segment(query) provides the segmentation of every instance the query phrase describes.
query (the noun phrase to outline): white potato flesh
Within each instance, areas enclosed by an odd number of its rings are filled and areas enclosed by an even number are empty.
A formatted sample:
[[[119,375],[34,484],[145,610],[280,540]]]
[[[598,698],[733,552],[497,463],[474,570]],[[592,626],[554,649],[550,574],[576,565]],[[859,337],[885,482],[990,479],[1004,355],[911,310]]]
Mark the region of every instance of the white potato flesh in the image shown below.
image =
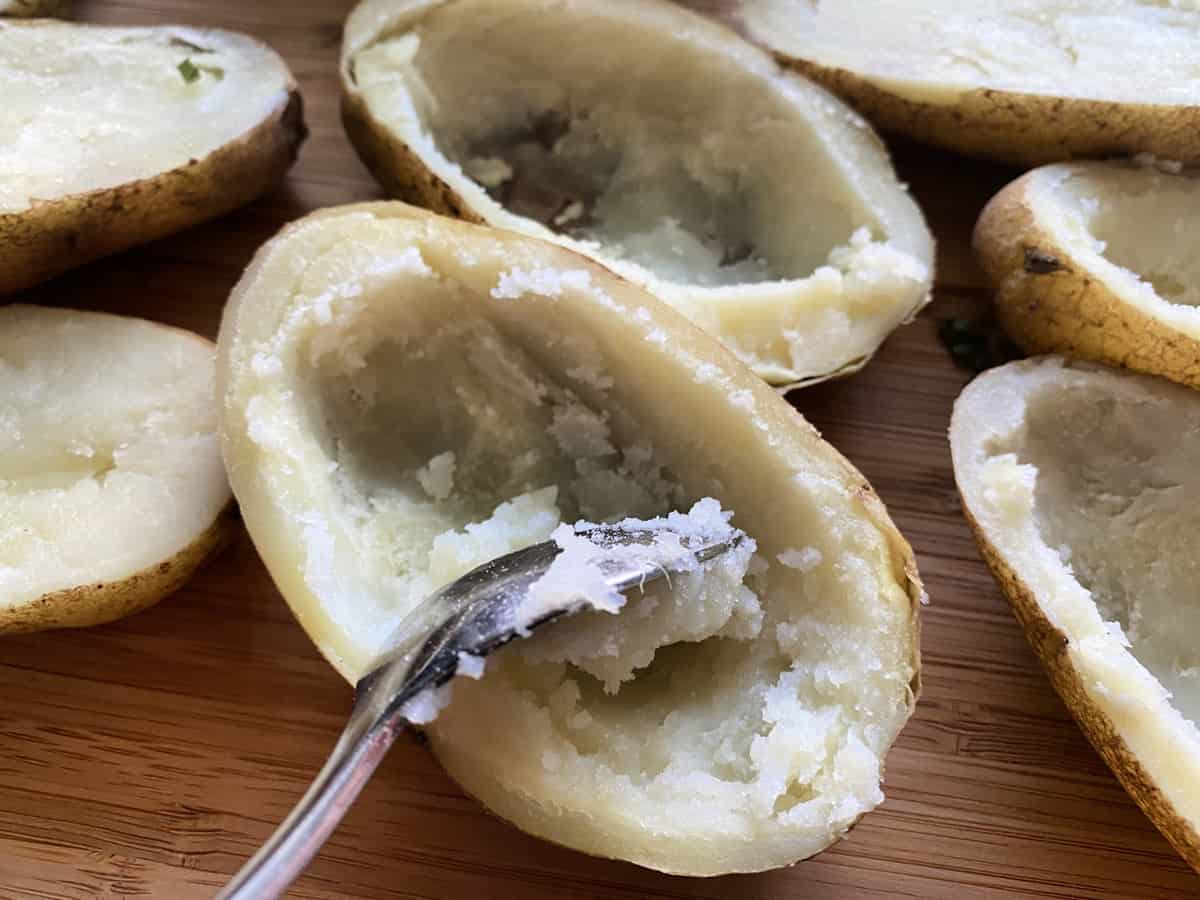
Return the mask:
[[[1200,339],[1200,258],[1195,251],[1195,233],[1200,224],[1200,177],[1163,171],[1153,166],[1097,162],[1053,165],[1037,170],[1029,197],[1035,222],[1069,252],[1073,263],[1110,288],[1123,301],[1196,339]]]
[[[1002,558],[1029,589],[1047,620],[1067,636],[1066,653],[1086,694],[1115,723],[1115,729],[1182,818],[1200,823],[1200,674],[1200,604],[1195,587],[1200,576],[1200,478],[1193,449],[1200,437],[1200,394],[1162,380],[1045,356],[987,372],[969,385],[956,403],[950,434],[955,471],[966,507]]]
[[[1200,26],[1200,6],[1193,0],[904,0],[843,0],[815,3],[810,0],[694,0],[730,8],[750,36],[785,55],[855,72],[881,87],[913,101],[952,104],[963,92],[983,88],[1016,93],[1184,107],[1200,103],[1200,63],[1196,50]]]
[[[377,121],[398,137],[485,222],[558,242],[595,258],[670,303],[722,340],[761,375],[776,384],[817,380],[861,365],[895,327],[910,318],[928,297],[934,249],[919,210],[896,179],[886,152],[866,123],[826,91],[780,69],[770,58],[726,30],[663,0],[500,0],[370,0],[355,11],[347,25],[344,61],[352,85]]]
[[[89,312],[14,305],[0,308],[0,588],[0,616],[48,594],[80,586],[119,582],[173,558],[208,531],[231,498],[219,453],[213,392],[214,347],[198,336],[145,321]]]
[[[771,390],[680,317],[587,259],[545,243],[442,219],[394,203],[323,212],[293,225],[259,254],[228,306],[220,340],[224,454],[248,529],[280,589],[327,656],[349,679],[359,677],[393,636],[412,628],[430,591],[491,557],[549,538],[561,522],[656,516],[690,509],[689,527],[720,528],[722,504],[752,539],[716,562],[632,596],[621,613],[582,612],[490,657],[482,680],[456,679],[450,704],[428,728],[435,748],[451,774],[501,816],[552,841],[666,870],[708,874],[784,865],[823,849],[880,800],[881,757],[908,716],[917,669],[913,593],[904,545],[851,468]],[[443,696],[412,712],[420,720],[436,714]]]
[[[257,41],[237,33],[193,28],[106,28],[45,21],[36,23],[0,24],[0,82],[3,86],[0,126],[0,214],[20,213],[38,202],[103,189],[159,175],[205,157],[253,129],[288,103],[293,86],[289,71],[279,56]]]

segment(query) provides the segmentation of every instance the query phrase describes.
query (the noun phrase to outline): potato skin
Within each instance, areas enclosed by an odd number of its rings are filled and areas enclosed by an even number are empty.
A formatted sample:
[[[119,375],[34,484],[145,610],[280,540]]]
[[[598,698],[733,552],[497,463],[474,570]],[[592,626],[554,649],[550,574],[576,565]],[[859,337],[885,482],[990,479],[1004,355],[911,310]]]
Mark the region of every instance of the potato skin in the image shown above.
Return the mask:
[[[72,0],[0,0],[0,17],[40,17],[61,16],[66,14],[71,10]]]
[[[1068,653],[1068,637],[1047,619],[1034,595],[998,552],[970,511],[965,498],[959,493],[964,515],[974,535],[982,556],[1044,668],[1053,686],[1090,742],[1141,809],[1190,866],[1200,873],[1200,834],[1195,825],[1179,815],[1150,775],[1133,754],[1106,713],[1090,698]]]
[[[878,530],[887,552],[879,561],[904,594],[893,600],[913,641],[905,654],[911,661],[911,678],[904,700],[906,717],[911,712],[920,688],[919,610],[923,593],[912,550],[889,517],[882,502],[853,465],[822,440],[818,432],[720,344],[676,312],[589,259],[557,245],[436,216],[398,202],[381,202],[324,209],[290,224],[259,250],[226,305],[218,346],[218,396],[223,398],[221,433],[224,456],[249,529],[281,593],[321,652],[348,681],[356,681],[372,660],[360,651],[303,579],[303,558],[296,554],[296,541],[284,538],[296,522],[284,505],[274,500],[248,437],[243,380],[261,335],[274,334],[289,305],[288,289],[278,281],[304,253],[291,245],[320,222],[367,215],[377,218],[425,221],[426,232],[454,244],[484,237],[510,243],[511,262],[587,271],[608,293],[624,302],[635,302],[645,310],[648,321],[589,308],[577,316],[560,308],[554,320],[566,328],[611,317],[613,331],[624,336],[660,327],[668,332],[672,343],[723,371],[730,388],[752,393],[770,432],[782,446],[776,452],[807,458],[812,469],[843,485],[854,514]],[[448,773],[498,817],[544,839],[595,855],[626,859],[651,868],[693,875],[762,869],[780,862],[742,862],[731,869],[729,860],[697,848],[687,859],[667,854],[651,834],[643,839],[659,852],[653,857],[614,832],[599,839],[584,813],[557,805],[552,796],[518,789],[429,730],[425,736]],[[341,237],[351,241],[354,233],[348,228]]]
[[[936,104],[913,101],[881,87],[856,72],[775,53],[780,62],[832,90],[882,130],[976,158],[1025,167],[1078,158],[1101,158],[1131,156],[1145,152],[1164,159],[1192,162],[1200,160],[1200,106],[1171,106],[1049,96],[983,88],[965,90],[953,104]]]
[[[77,266],[174,233],[225,214],[256,199],[282,178],[293,162],[306,135],[300,94],[293,84],[287,98],[271,116],[240,137],[207,155],[170,171],[113,187],[40,202],[21,212],[0,214],[0,241],[6,248],[0,259],[0,296],[29,287]]]
[[[170,558],[118,581],[87,584],[52,592],[34,600],[10,609],[0,608],[0,636],[30,633],[59,628],[80,628],[109,623],[149,608],[184,585],[203,563],[230,543],[240,526],[236,508],[231,501],[208,528],[186,547]]]
[[[351,89],[349,77],[344,72],[341,112],[344,129],[352,145],[372,175],[390,196],[402,201],[474,224],[485,224],[483,218],[476,214],[454,189],[426,166],[404,141],[390,133],[388,128],[374,117],[362,95]]]
[[[973,243],[976,256],[994,288],[998,321],[1011,338],[1029,353],[1059,353],[1160,376],[1195,388],[1200,386],[1200,342],[1133,307],[1085,271],[1036,220],[1032,203],[1038,172],[1030,172],[1006,187],[986,205],[974,230]]]

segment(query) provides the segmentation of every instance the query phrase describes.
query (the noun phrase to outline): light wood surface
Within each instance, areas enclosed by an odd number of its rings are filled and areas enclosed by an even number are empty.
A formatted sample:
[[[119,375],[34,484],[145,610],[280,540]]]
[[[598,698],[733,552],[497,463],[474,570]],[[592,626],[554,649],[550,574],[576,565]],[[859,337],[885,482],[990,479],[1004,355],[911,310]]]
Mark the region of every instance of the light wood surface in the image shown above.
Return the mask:
[[[954,368],[935,336],[938,319],[985,312],[988,298],[968,250],[969,229],[986,197],[1014,174],[905,146],[896,157],[939,235],[940,259],[938,298],[917,322],[896,334],[873,364],[855,378],[792,395],[796,405],[867,474],[916,548],[931,600],[923,622],[925,694],[887,763],[886,802],[834,849],[786,871],[704,880],[672,878],[550,846],[493,819],[454,785],[416,741],[399,744],[335,837],[290,895],[297,898],[434,898],[444,900],[584,898],[985,898],[1168,898],[1200,896],[1200,883],[1142,816],[1081,736],[1047,682],[981,562],[958,510],[945,435],[952,401],[968,376]],[[207,898],[240,866],[297,799],[332,744],[349,709],[350,691],[311,648],[243,537],[180,593],[149,612],[105,628],[7,639],[0,643],[0,899],[113,897]],[[251,207],[218,222],[67,275],[22,299],[144,315],[213,334],[224,299],[256,246],[285,222],[313,208],[379,196],[341,134],[334,66],[347,2],[239,0],[79,3],[81,18],[114,23],[181,22],[243,29],[269,42],[286,57],[301,82],[311,134],[287,185]]]

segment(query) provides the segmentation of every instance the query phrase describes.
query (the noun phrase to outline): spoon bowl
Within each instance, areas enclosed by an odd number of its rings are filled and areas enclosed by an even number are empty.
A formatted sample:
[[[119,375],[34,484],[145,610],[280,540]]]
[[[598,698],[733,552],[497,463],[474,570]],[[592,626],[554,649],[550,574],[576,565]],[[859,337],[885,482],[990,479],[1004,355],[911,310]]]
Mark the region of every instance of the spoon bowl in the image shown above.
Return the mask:
[[[558,605],[539,607],[532,617],[523,607],[532,587],[548,572],[563,548],[553,539],[500,557],[476,568],[434,593],[396,631],[412,637],[394,641],[356,685],[354,706],[345,729],[316,779],[283,824],[217,896],[217,900],[266,900],[280,896],[308,864],[335,829],[405,725],[414,699],[451,681],[467,655],[480,659],[519,636],[589,606],[586,595],[570,595]],[[596,556],[588,562],[599,569],[607,586],[623,594],[715,558],[739,544],[745,534],[734,529],[715,537],[680,533],[676,552],[665,556],[656,537],[663,532],[604,525],[575,532],[596,546]]]

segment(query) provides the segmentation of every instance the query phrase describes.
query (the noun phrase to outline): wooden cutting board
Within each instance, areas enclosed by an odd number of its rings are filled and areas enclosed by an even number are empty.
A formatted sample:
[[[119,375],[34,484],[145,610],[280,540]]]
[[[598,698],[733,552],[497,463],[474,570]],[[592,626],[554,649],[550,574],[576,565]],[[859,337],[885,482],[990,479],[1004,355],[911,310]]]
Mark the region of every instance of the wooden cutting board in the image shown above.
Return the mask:
[[[897,161],[937,232],[940,253],[937,298],[918,322],[898,332],[871,366],[851,379],[793,394],[793,401],[873,482],[917,552],[932,604],[923,613],[925,696],[888,760],[886,802],[836,847],[787,871],[703,880],[674,878],[552,847],[491,818],[446,777],[426,750],[411,741],[398,745],[335,837],[290,894],[297,898],[430,898],[434,900],[589,898],[984,898],[1171,898],[1200,895],[1200,883],[1138,811],[1081,736],[1050,687],[980,560],[959,512],[945,435],[952,403],[968,376],[954,367],[935,335],[940,319],[983,314],[989,298],[969,253],[969,230],[985,199],[1014,174],[907,145],[896,149]],[[350,691],[310,647],[244,537],[181,592],[155,609],[109,627],[0,641],[0,899],[117,897],[206,898],[247,858],[298,798],[334,741],[349,707]],[[224,299],[256,247],[284,223],[314,208],[380,196],[341,133],[335,70],[342,22],[351,5],[343,0],[79,2],[81,19],[124,24],[175,22],[242,29],[267,41],[286,57],[301,82],[311,135],[287,184],[248,209],[215,223],[67,275],[22,299],[144,315],[214,335]]]

